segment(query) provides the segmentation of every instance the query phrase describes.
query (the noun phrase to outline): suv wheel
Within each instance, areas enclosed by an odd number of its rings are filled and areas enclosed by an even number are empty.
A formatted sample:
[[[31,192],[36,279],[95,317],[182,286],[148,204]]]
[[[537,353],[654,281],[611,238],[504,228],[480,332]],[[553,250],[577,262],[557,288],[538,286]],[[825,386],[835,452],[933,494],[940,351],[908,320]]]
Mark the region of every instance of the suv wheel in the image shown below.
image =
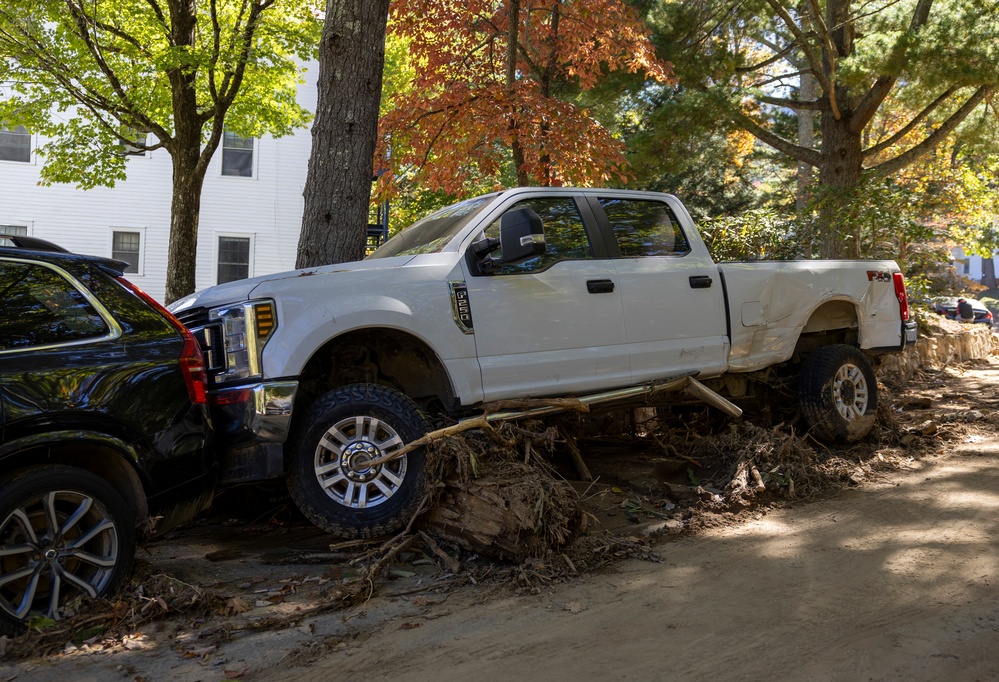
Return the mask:
[[[100,597],[115,590],[130,570],[135,548],[134,516],[122,498],[108,482],[87,471],[69,466],[47,465],[20,471],[0,482],[0,629],[14,633],[26,619],[37,615],[55,619],[62,617],[64,604],[79,596]]]
[[[307,411],[288,471],[288,485],[291,496],[306,517],[327,531],[346,538],[379,536],[401,528],[415,512],[424,488],[424,450],[420,448],[389,462],[373,467],[364,467],[365,463],[397,451],[429,430],[429,424],[415,403],[405,395],[387,387],[369,384],[355,384],[339,388],[320,397]]]

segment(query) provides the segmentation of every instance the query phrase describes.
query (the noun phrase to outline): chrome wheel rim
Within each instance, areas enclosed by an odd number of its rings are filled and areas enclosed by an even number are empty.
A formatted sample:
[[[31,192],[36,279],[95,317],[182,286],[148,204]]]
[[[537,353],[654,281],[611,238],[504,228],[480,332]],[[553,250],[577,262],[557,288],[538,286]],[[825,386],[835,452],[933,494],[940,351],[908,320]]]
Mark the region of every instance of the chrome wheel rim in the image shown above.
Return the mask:
[[[837,370],[833,383],[833,396],[837,412],[847,421],[857,420],[865,416],[869,403],[869,390],[866,378],[862,370],[854,364],[846,363]]]
[[[12,511],[0,526],[0,608],[21,621],[34,613],[56,619],[61,617],[63,604],[80,593],[94,598],[107,589],[119,557],[118,531],[108,510],[99,500],[76,491],[50,491],[29,500]]]
[[[384,503],[399,491],[406,476],[407,460],[406,455],[370,468],[365,464],[401,449],[406,444],[397,432],[384,421],[370,416],[356,416],[339,421],[324,433],[315,451],[315,471],[318,482],[327,495],[341,505],[357,509],[371,508]]]

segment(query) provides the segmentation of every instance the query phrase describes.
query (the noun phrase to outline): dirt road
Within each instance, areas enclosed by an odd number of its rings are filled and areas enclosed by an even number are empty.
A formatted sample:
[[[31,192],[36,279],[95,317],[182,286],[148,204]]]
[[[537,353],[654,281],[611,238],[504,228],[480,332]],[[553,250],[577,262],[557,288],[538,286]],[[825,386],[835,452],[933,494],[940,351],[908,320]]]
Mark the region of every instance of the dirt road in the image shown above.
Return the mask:
[[[958,420],[973,407],[984,409],[983,417],[940,440],[934,451],[875,481],[825,500],[772,512],[656,547],[665,563],[631,560],[535,594],[515,594],[509,586],[470,586],[443,595],[431,592],[375,599],[349,612],[325,615],[281,631],[237,632],[215,649],[210,639],[194,644],[180,640],[197,635],[189,626],[155,625],[122,647],[102,652],[78,652],[0,666],[0,680],[100,682],[111,679],[189,682],[231,679],[327,681],[331,679],[454,680],[562,679],[713,680],[997,680],[999,676],[999,441],[996,431],[999,364],[951,372],[928,389],[950,405],[950,419]]]
[[[483,600],[470,593],[457,596],[417,617],[391,622],[360,643],[327,655],[295,673],[299,680],[324,680],[356,675],[368,679],[419,680],[595,679],[682,680],[989,680],[999,676],[999,445],[995,442],[961,445],[879,485],[843,494],[834,499],[772,514],[740,527],[727,528],[660,548],[665,565],[634,561],[561,587],[541,596]],[[253,679],[286,680],[287,670],[271,670]]]

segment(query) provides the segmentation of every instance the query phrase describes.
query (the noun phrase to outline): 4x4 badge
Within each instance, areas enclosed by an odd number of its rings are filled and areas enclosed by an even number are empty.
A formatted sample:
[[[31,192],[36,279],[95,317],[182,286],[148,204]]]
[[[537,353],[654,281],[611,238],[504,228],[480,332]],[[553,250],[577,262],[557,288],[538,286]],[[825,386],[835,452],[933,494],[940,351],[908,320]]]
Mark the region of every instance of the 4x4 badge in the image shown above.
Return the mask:
[[[461,331],[465,334],[474,334],[473,323],[470,304],[467,287],[464,281],[450,281],[449,284],[453,317],[455,322]]]

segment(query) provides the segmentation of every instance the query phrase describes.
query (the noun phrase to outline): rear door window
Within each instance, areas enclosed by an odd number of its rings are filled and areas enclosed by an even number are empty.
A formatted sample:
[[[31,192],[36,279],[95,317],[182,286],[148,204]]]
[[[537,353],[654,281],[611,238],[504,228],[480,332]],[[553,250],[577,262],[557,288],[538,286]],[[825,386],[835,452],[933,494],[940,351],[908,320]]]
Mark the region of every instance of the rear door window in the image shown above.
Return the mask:
[[[35,263],[0,260],[0,351],[76,343],[110,337],[115,332],[95,306],[81,290],[56,269]]]
[[[690,244],[676,218],[667,204],[659,201],[616,198],[601,198],[599,202],[606,216],[619,248],[621,257],[630,258],[656,256],[681,256],[690,252]]]

